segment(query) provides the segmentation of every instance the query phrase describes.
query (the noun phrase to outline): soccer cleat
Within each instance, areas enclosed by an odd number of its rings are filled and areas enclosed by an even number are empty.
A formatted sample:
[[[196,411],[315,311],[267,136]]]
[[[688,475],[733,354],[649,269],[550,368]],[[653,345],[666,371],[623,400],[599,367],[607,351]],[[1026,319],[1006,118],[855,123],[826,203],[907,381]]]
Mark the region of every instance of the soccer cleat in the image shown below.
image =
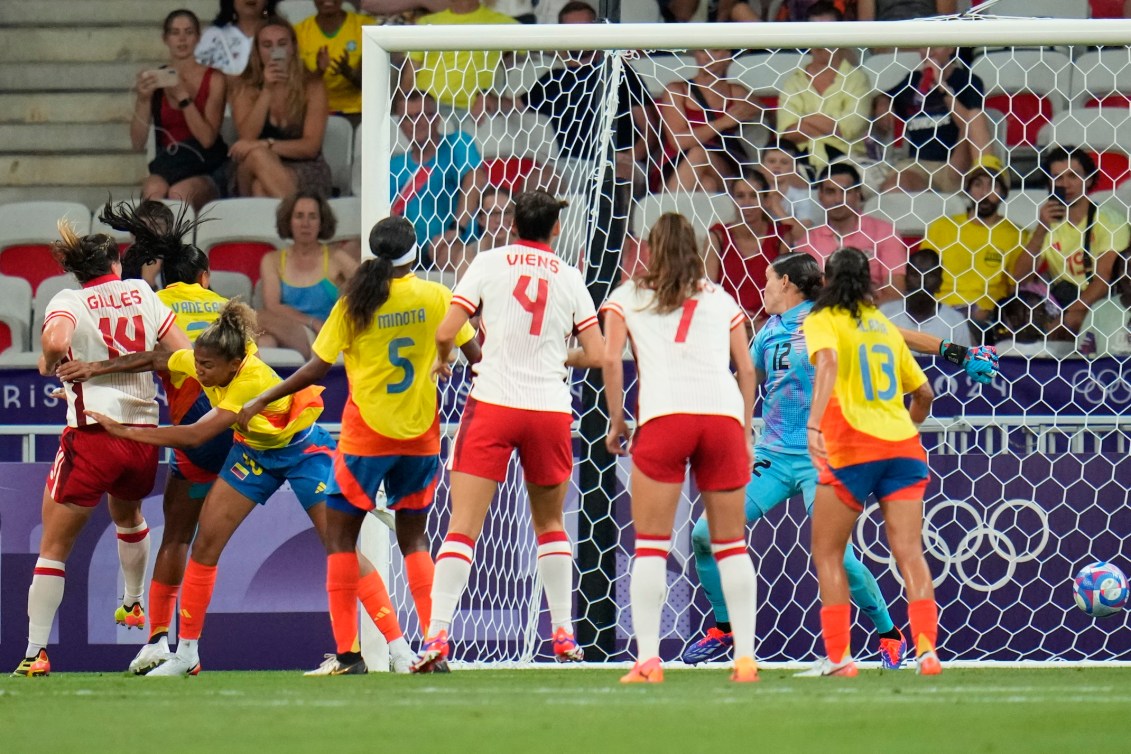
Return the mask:
[[[916,658],[917,672],[920,675],[939,675],[942,671],[942,666],[935,652],[930,651],[920,655]]]
[[[123,604],[115,612],[115,620],[118,625],[124,626],[128,629],[134,628],[143,629],[145,624],[145,613],[144,609],[139,602],[135,602],[129,606]]]
[[[157,642],[143,645],[128,667],[129,672],[139,675],[145,675],[162,664],[171,656],[166,639],[163,637]]]
[[[730,653],[733,646],[733,634],[724,632],[716,627],[711,627],[704,637],[686,648],[681,658],[683,662],[692,665],[726,658]]]
[[[887,670],[896,670],[902,667],[906,653],[907,647],[906,641],[901,634],[899,639],[883,638],[879,639],[879,653],[881,661],[881,668]]]
[[[731,677],[731,681],[740,683],[757,682],[759,679],[757,665],[753,658],[747,657],[740,657],[735,662],[734,668]]]
[[[50,673],[50,663],[45,649],[41,649],[37,654],[31,657],[27,657],[22,660],[12,674],[12,677],[37,677],[48,676]]]
[[[631,670],[625,675],[619,681],[624,684],[639,683],[663,683],[663,668],[659,657],[654,657],[646,661],[640,661],[636,662]]]
[[[827,677],[831,676],[844,677],[857,677],[858,669],[853,659],[849,656],[839,663],[833,663],[829,658],[821,658],[808,670],[795,674],[795,677]]]
[[[584,652],[581,646],[577,642],[573,634],[568,631],[565,627],[558,628],[553,637],[553,650],[556,661],[561,663],[570,662],[580,662],[584,660]]]
[[[195,676],[199,674],[201,667],[198,658],[182,656],[178,653],[167,655],[165,661],[147,673],[145,677],[170,677]]]
[[[408,674],[412,672],[412,666],[419,661],[419,657],[411,653],[402,656],[398,655],[390,655],[390,671],[396,674]],[[437,672],[434,667],[433,672]]]
[[[449,672],[447,658],[450,652],[450,648],[447,630],[441,630],[434,636],[427,639],[420,653],[419,660],[410,666],[410,670],[413,674],[444,672]]]
[[[337,654],[324,654],[324,660],[317,669],[303,673],[306,677],[323,676],[330,676],[364,674],[368,672],[365,662],[359,655],[357,661],[343,662],[338,659]]]

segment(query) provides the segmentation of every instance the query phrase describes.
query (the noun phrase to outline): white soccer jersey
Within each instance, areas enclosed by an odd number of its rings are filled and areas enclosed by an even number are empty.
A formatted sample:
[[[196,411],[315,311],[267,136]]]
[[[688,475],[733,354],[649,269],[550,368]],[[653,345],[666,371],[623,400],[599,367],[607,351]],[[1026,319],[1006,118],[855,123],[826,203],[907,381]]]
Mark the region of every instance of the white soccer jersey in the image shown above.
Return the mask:
[[[634,347],[639,383],[637,421],[641,425],[653,418],[674,414],[723,415],[745,422],[743,398],[730,368],[730,332],[745,325],[746,316],[732,297],[714,284],[704,280],[698,293],[672,312],[660,315],[653,306],[654,292],[628,281],[615,290],[602,307],[602,311],[623,317]]]
[[[163,304],[144,281],[105,277],[97,284],[78,290],[64,290],[55,295],[48,305],[44,324],[60,317],[70,319],[75,328],[67,358],[85,361],[100,361],[130,353],[153,350],[157,342],[175,323],[175,314]],[[156,425],[158,421],[155,381],[151,373],[105,375],[79,384],[64,383],[68,401],[68,425],[75,428],[94,423],[83,412],[89,409],[104,414],[124,424]]]
[[[567,339],[573,334],[597,325],[596,313],[580,272],[556,256],[548,245],[528,241],[519,242],[477,254],[455,289],[452,302],[473,314],[482,306],[480,330],[484,333],[482,360],[473,367],[476,374],[470,396],[488,403],[527,410],[572,413],[572,403],[565,360],[567,356]]]

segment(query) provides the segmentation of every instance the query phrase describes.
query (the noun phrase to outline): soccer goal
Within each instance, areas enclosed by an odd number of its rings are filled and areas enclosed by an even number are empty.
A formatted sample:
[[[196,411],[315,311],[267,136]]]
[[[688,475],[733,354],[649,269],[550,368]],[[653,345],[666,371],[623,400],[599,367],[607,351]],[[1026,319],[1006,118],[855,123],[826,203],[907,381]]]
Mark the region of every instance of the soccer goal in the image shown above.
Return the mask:
[[[939,359],[924,359],[938,398],[924,433],[933,474],[926,501],[924,540],[941,610],[941,653],[947,661],[1046,663],[1131,661],[1127,612],[1096,621],[1073,606],[1072,577],[1096,559],[1127,565],[1131,550],[1131,450],[1128,304],[1121,279],[1127,236],[1131,142],[1131,21],[963,17],[890,23],[366,27],[359,176],[364,230],[392,211],[426,225],[427,275],[453,285],[470,256],[506,239],[510,193],[542,186],[569,200],[557,253],[582,267],[596,302],[645,261],[648,229],[662,212],[681,211],[697,227],[705,254],[756,319],[761,303],[753,257],[799,246],[837,216],[837,239],[852,237],[836,207],[848,207],[886,232],[883,243],[869,230],[878,285],[896,289],[933,280],[941,265],[954,290],[932,319],[946,320],[956,340],[1012,342],[996,384],[982,388]],[[629,466],[604,451],[606,420],[599,374],[574,373],[577,463],[566,515],[576,558],[575,624],[589,660],[626,661],[632,634],[627,586],[632,537],[626,490]],[[516,467],[491,510],[453,631],[455,659],[473,663],[531,663],[552,659],[525,497]],[[1054,291],[1060,270],[1039,264],[1018,288],[1013,267],[1049,198],[1064,197],[1041,170],[1041,157],[1054,145],[1078,147],[1097,167],[1086,183],[1096,211],[1088,265],[1082,289],[1099,273],[1119,286],[1087,304],[1079,337],[1057,329]],[[796,497],[751,528],[751,550],[759,577],[757,653],[762,662],[806,662],[818,656],[820,645],[816,582],[808,557],[809,530],[803,504]],[[663,624],[663,656],[673,659],[712,623],[691,559],[691,525],[703,507],[688,485],[669,558],[669,597]],[[853,539],[865,563],[876,573],[897,625],[906,625],[906,603],[872,503]],[[985,230],[979,240],[947,245],[940,220],[978,215],[986,189],[975,195],[969,177],[977,165],[985,166],[1008,242]],[[383,538],[379,550],[406,632],[420,636],[396,545]],[[454,428],[469,382],[463,373],[443,388],[445,420]],[[852,166],[861,185],[841,170],[841,196],[825,198],[816,179],[827,164]],[[406,52],[428,97],[409,102],[398,93]],[[433,139],[442,155],[421,169],[411,157],[413,139]],[[938,96],[921,71],[927,46],[936,54],[945,84]],[[858,616],[853,644],[874,660],[870,624]],[[437,537],[447,521],[446,482],[441,484],[432,526]],[[938,246],[935,258],[907,268],[909,253]],[[800,92],[797,76],[820,78],[823,94]],[[465,95],[485,78],[491,85],[477,102]],[[925,323],[919,298],[904,313]],[[966,302],[958,287],[985,288]],[[923,142],[923,131],[952,131]]]

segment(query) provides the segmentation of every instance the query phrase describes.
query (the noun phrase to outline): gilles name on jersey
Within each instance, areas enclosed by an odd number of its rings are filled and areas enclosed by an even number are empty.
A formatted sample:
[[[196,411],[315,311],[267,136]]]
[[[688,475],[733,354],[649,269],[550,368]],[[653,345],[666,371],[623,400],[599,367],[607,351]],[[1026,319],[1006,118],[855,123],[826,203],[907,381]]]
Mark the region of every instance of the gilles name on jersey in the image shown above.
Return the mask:
[[[95,310],[108,308],[115,309],[122,309],[142,304],[142,296],[138,290],[128,290],[118,293],[107,293],[95,292],[86,297],[86,304],[90,310]]]
[[[555,274],[559,272],[559,261],[556,257],[541,253],[533,252],[529,253],[506,253],[507,263],[512,266],[516,266],[520,265],[546,268]]]

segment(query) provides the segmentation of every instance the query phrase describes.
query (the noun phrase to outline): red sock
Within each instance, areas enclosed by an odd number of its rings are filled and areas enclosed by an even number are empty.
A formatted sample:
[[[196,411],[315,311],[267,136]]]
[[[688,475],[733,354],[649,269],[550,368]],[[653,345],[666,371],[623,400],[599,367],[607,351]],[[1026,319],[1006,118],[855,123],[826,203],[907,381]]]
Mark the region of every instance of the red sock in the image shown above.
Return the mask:
[[[353,651],[354,641],[357,636],[358,618],[357,604],[359,579],[359,562],[356,552],[333,553],[327,556],[327,574],[326,585],[332,629],[338,654],[343,654]]]
[[[405,567],[409,589],[412,595],[420,623],[422,633],[427,631],[431,620],[432,604],[431,595],[435,566],[429,551],[425,550],[408,554],[404,557]]]
[[[824,642],[827,656],[833,663],[840,663],[850,655],[850,633],[851,621],[850,606],[845,604],[822,607],[820,615]]]
[[[185,570],[182,586],[179,639],[198,640],[202,632],[206,612],[211,600],[216,578],[217,566],[204,566],[190,557]]]
[[[927,652],[934,651],[936,647],[938,626],[938,612],[937,603],[933,600],[919,600],[908,603],[908,613],[913,643],[917,655],[921,655]]]
[[[367,612],[388,643],[404,636],[385,585],[379,574],[375,571],[360,579],[358,586],[358,596]]]
[[[160,633],[168,633],[176,608],[176,603],[180,585],[168,585],[153,579],[150,585],[148,609],[151,628],[150,638]]]

